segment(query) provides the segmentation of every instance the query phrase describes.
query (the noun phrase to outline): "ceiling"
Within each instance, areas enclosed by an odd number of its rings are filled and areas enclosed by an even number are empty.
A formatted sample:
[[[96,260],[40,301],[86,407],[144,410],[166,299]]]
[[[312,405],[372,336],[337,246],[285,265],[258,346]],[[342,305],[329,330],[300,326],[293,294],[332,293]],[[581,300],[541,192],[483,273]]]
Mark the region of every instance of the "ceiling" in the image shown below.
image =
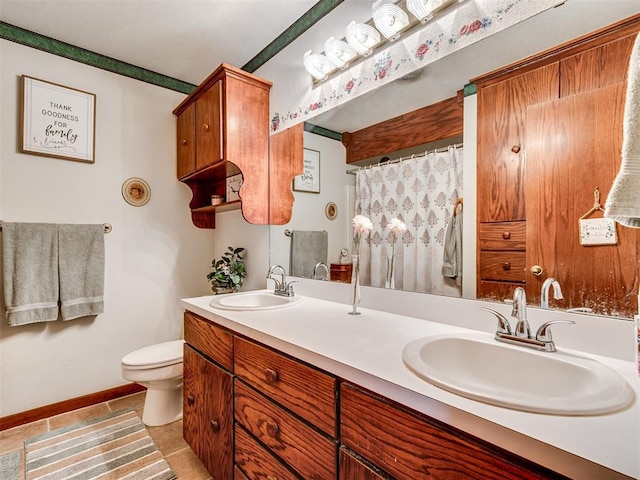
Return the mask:
[[[332,11],[267,62],[270,71],[302,67],[302,54],[307,50],[321,51],[325,39],[332,35],[339,36],[348,22],[354,19],[365,21],[371,18],[371,0],[213,0],[0,0],[0,20],[13,25],[192,84],[199,84],[222,62],[241,68],[317,3],[337,5]],[[640,0],[567,0],[564,5],[550,10],[440,60],[422,70],[421,74],[411,80],[397,81],[311,119],[311,123],[339,132],[356,130],[391,117],[452,96],[474,77],[640,12]]]

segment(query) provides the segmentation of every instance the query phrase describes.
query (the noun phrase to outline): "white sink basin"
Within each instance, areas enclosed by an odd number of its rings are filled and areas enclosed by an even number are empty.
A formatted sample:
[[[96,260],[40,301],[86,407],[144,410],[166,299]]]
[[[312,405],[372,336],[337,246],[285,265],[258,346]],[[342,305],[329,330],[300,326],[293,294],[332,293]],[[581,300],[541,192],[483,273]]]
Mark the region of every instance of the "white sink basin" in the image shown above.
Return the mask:
[[[298,304],[302,301],[302,297],[298,296],[288,297],[278,296],[270,292],[249,292],[245,293],[239,293],[219,296],[213,299],[209,304],[211,307],[223,310],[248,311],[259,311],[277,309],[293,306]]]
[[[633,390],[623,377],[609,367],[595,360],[562,352],[547,353],[501,343],[495,340],[491,334],[473,333],[456,335],[439,335],[427,337],[414,341],[405,346],[402,355],[405,365],[419,377],[451,392],[486,403],[529,412],[566,415],[592,415],[612,412],[628,406],[634,399]]]

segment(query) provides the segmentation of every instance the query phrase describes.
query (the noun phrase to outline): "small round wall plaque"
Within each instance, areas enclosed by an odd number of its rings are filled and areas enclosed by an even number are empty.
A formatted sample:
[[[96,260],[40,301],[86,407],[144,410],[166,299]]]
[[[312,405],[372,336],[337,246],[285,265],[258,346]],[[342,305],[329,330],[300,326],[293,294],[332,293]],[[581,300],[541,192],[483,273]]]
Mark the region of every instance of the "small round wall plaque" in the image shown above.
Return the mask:
[[[145,205],[150,200],[150,188],[147,182],[140,178],[132,177],[125,181],[122,186],[122,195],[126,202],[133,206],[139,207]]]
[[[326,217],[330,220],[334,220],[337,216],[338,210],[336,203],[332,202],[330,202],[326,205],[325,209],[325,213]]]

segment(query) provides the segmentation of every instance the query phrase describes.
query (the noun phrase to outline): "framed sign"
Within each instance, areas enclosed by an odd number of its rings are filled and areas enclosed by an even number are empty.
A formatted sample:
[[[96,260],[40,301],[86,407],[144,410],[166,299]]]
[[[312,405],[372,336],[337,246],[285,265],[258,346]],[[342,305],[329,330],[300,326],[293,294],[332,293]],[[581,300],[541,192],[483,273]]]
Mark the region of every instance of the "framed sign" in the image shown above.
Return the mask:
[[[95,108],[96,98],[94,94],[59,85],[23,75],[21,137],[21,152],[90,163],[94,163],[95,147]]]
[[[593,219],[579,219],[580,235],[580,241],[581,245],[613,245],[617,244],[616,222],[609,218],[597,218]]]
[[[304,149],[303,162],[303,173],[295,177],[293,181],[293,190],[296,191],[314,193],[320,193],[320,152],[318,151],[308,149]]]

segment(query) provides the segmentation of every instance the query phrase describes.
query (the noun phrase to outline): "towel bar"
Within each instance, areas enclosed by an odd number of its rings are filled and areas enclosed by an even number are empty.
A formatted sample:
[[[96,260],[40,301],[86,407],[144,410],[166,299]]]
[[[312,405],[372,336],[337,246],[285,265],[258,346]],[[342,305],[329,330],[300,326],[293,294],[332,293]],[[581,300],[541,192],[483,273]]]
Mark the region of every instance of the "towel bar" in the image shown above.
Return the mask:
[[[108,223],[103,223],[104,233],[106,234],[111,232],[112,230],[112,225]],[[2,220],[0,220],[0,231],[2,231],[2,226],[5,222]]]

